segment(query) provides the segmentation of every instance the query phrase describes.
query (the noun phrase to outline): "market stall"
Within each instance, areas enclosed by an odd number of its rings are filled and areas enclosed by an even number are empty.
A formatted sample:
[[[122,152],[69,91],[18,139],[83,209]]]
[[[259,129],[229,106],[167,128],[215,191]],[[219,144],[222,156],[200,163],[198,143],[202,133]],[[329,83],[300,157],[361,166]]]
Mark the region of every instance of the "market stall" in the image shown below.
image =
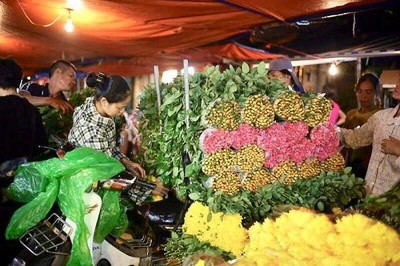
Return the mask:
[[[178,197],[182,198],[188,194],[193,203],[185,217],[183,233],[175,234],[166,247],[167,256],[183,259],[197,253],[211,253],[221,255],[227,260],[242,258],[254,260],[263,254],[257,247],[258,256],[252,255],[252,241],[257,238],[254,228],[263,224],[270,230],[263,235],[267,240],[280,232],[273,231],[274,223],[282,222],[287,228],[291,228],[289,217],[306,215],[307,219],[297,221],[298,231],[314,220],[326,222],[325,234],[337,234],[342,220],[331,221],[324,215],[344,210],[365,198],[364,181],[353,175],[350,168],[345,168],[335,127],[327,123],[330,111],[330,103],[324,96],[310,93],[300,94],[290,91],[279,83],[267,79],[265,64],[262,62],[252,69],[245,63],[237,69],[231,66],[224,70],[211,66],[202,73],[196,73],[190,78],[189,89],[190,110],[185,110],[185,93],[183,76],[178,76],[171,84],[160,84],[161,106],[157,107],[155,84],[150,84],[142,95],[139,107],[141,113],[139,119],[143,153],[142,162],[151,173],[176,190]],[[393,248],[385,258],[387,262],[399,261],[399,250],[395,249],[400,236],[392,229],[362,215],[351,215],[342,221],[381,226],[392,232]],[[306,259],[319,261],[317,257],[312,255],[315,250],[309,250],[307,255],[297,257],[291,254],[289,258],[276,255],[268,262],[272,265],[292,259],[292,263],[298,260]],[[271,220],[281,206],[307,207],[297,212],[290,211],[275,221]],[[191,155],[191,161],[184,174],[180,155],[183,149]],[[350,259],[338,251],[332,251],[332,258],[327,257],[327,266],[339,259]],[[343,246],[338,235],[339,242],[323,244]],[[190,183],[183,182],[185,176],[189,177]],[[287,249],[277,251],[287,255]],[[253,265],[267,265],[263,261]],[[318,254],[324,257],[323,249]],[[191,124],[187,128],[187,118]],[[353,236],[343,235],[346,239]],[[280,236],[274,236],[279,242]]]

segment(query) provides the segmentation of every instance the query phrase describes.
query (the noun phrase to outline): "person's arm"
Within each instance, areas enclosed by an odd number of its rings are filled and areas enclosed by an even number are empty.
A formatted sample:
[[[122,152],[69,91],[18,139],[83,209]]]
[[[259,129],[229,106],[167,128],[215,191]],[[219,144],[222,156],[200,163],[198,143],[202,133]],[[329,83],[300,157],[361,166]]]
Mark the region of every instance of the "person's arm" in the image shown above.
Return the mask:
[[[27,99],[32,105],[37,106],[45,106],[47,105],[62,111],[64,113],[73,110],[73,106],[68,102],[61,99],[50,97],[42,97],[34,96],[30,95],[28,91],[20,90],[19,95]]]
[[[347,115],[346,117],[346,115],[340,108],[339,110],[339,117],[336,123],[337,126],[339,126],[345,123]]]
[[[378,115],[373,115],[364,125],[359,128],[353,129],[348,129],[340,128],[340,139],[343,144],[348,148],[356,149],[362,147],[372,144],[373,138],[374,130],[380,119]]]
[[[129,135],[124,125],[121,130],[120,135],[119,148],[121,153],[125,155],[128,155],[129,145]]]

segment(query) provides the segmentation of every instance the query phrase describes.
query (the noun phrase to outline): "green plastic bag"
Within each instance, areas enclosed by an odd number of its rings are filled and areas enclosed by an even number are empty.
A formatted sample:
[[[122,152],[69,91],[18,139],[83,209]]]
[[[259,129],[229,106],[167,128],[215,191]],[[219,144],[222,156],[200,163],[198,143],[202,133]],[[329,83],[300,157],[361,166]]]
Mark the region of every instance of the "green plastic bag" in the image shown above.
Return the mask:
[[[68,265],[92,265],[92,261],[87,241],[89,237],[89,232],[87,227],[84,222],[84,217],[85,207],[82,198],[84,192],[93,182],[109,178],[124,170],[123,165],[118,161],[106,155],[91,148],[81,147],[67,153],[63,159],[55,158],[40,162],[35,162],[23,165],[18,168],[14,181],[10,186],[7,191],[10,198],[26,203],[14,213],[6,230],[6,239],[15,239],[20,237],[24,233],[46,217],[56,200],[61,210],[66,216],[77,224],[77,228],[75,235]],[[109,203],[104,201],[102,206],[116,205],[115,201]],[[100,225],[98,229],[104,231],[111,229],[104,230]],[[120,211],[115,216],[119,219]]]
[[[126,208],[120,204],[119,200],[120,192],[116,191],[106,190],[102,190],[98,193],[102,200],[103,204],[100,212],[94,236],[94,242],[99,243],[103,242],[105,238],[108,234],[112,233],[117,236],[119,236],[127,229],[128,225],[128,221],[126,213]]]

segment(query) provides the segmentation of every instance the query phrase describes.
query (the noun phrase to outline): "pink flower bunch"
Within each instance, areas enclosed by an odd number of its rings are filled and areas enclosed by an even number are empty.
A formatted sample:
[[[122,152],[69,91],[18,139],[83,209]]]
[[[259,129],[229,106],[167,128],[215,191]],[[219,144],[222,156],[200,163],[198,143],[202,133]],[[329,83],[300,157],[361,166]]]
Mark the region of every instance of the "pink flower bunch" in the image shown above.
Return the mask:
[[[282,162],[286,160],[287,156],[287,154],[285,150],[283,149],[276,149],[278,150],[266,151],[265,154],[265,159],[263,165],[267,168],[272,168],[278,165]]]
[[[211,129],[204,130],[200,137],[200,146],[203,151],[208,154],[228,148],[232,145],[231,141],[230,132],[228,131],[211,128]]]
[[[252,144],[256,144],[259,133],[259,129],[258,129],[247,124],[241,124],[238,129],[230,132],[231,146],[235,149],[239,149],[245,146]]]
[[[264,166],[270,168],[278,164],[287,158],[287,152],[286,152],[288,145],[287,138],[287,134],[285,130],[283,125],[279,123],[274,123],[269,127],[260,131],[257,141],[257,145],[265,151],[265,159]]]
[[[288,141],[292,142],[296,142],[301,139],[303,139],[307,136],[309,132],[309,128],[307,124],[304,122],[286,122],[283,124],[285,131],[286,129]]]
[[[285,122],[283,125],[286,132],[287,147],[286,151],[288,160],[298,163],[300,163],[313,155],[313,151],[315,147],[307,137],[308,133],[309,133],[309,129],[308,125],[304,122]]]
[[[288,156],[288,159],[296,163],[300,163],[314,155],[315,146],[310,140],[305,137],[301,138],[303,139],[300,139],[292,145],[289,145],[286,151]]]
[[[324,160],[333,155],[337,152],[339,145],[339,140],[336,133],[334,126],[329,123],[325,123],[317,126],[311,131],[310,138],[312,142],[315,146],[314,152],[314,156],[318,158],[320,161]]]

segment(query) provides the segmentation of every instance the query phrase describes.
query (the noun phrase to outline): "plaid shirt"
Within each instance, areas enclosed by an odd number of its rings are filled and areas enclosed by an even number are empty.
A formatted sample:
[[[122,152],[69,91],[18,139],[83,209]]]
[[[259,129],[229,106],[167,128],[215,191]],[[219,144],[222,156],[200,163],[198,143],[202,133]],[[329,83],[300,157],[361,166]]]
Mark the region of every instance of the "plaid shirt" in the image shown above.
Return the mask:
[[[94,149],[105,153],[108,155],[113,157],[118,160],[122,159],[124,157],[117,147],[116,144],[116,136],[115,123],[113,119],[104,117],[99,114],[95,107],[94,101],[94,97],[88,97],[83,104],[75,109],[73,117],[73,126],[68,135],[68,140],[76,146],[81,146],[90,147]]]

